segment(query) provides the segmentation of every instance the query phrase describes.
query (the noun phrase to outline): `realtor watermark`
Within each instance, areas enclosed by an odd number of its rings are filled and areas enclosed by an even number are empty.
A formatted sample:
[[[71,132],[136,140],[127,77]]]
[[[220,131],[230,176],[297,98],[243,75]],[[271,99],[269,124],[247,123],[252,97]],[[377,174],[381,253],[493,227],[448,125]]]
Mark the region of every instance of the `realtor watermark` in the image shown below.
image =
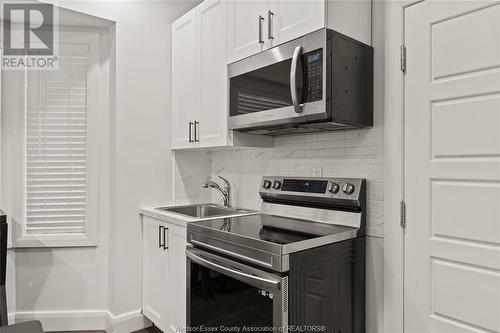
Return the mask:
[[[327,326],[323,325],[292,325],[284,327],[264,326],[261,325],[253,326],[240,325],[236,326],[228,326],[224,325],[216,326],[206,325],[192,326],[178,326],[172,325],[170,328],[177,333],[204,332],[220,333],[225,332],[231,332],[242,333],[246,332],[269,333],[298,332],[302,333],[307,332],[327,332]]]
[[[2,69],[21,70],[56,70],[58,67],[57,42],[58,36],[57,23],[57,14],[52,4],[36,3],[25,3],[19,2],[11,3],[7,2],[2,4],[2,13],[1,17],[2,23],[2,53],[1,63]]]

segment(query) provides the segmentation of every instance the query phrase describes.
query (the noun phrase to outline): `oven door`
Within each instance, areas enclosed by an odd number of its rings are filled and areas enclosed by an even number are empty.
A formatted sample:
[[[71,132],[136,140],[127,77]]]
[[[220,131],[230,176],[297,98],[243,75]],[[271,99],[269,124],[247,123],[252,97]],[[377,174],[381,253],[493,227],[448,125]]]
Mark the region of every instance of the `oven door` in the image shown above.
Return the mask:
[[[288,278],[263,271],[196,248],[189,247],[186,251],[187,257],[187,317],[188,331],[200,331],[203,327],[204,331],[219,332],[227,332],[234,328],[256,328],[260,332],[288,332],[288,294]]]
[[[326,29],[322,29],[305,36],[229,65],[228,70],[230,90],[229,128],[241,130],[263,128],[304,122],[326,120],[329,116],[327,112],[326,102],[328,98],[327,81],[327,64],[330,58]]]

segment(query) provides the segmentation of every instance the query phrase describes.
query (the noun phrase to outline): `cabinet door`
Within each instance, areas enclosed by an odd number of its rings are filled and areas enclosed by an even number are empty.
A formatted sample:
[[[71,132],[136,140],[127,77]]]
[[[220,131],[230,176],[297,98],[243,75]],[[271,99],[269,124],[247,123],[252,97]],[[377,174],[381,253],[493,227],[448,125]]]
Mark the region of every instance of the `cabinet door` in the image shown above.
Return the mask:
[[[177,225],[168,224],[168,250],[169,254],[168,271],[168,297],[167,307],[169,315],[169,327],[185,327],[186,323],[186,257],[185,253],[186,249],[187,241],[186,227],[181,227]]]
[[[228,4],[229,13],[228,48],[229,63],[231,63],[262,51],[268,47],[267,30],[266,31],[267,23],[268,1],[256,0],[231,0]]]
[[[196,11],[194,8],[172,24],[172,76],[171,80],[172,84],[171,90],[172,96],[171,110],[172,114],[172,144],[173,148],[187,148],[194,145],[190,141],[194,140],[194,130],[192,125],[190,131],[190,123],[196,121],[197,94],[196,85]]]
[[[198,68],[197,66],[199,90],[198,106],[199,124],[197,130],[199,133],[199,143],[201,147],[210,147],[226,145],[228,141],[228,135],[227,120],[228,114],[227,109],[228,101],[227,93],[228,89],[227,68],[227,11],[228,5],[227,1],[219,0],[207,0],[198,6],[197,22]]]
[[[319,29],[325,27],[325,0],[297,0],[293,1],[283,0],[270,0],[268,18],[270,24],[269,30],[271,46],[275,46],[299,37]]]
[[[163,329],[169,323],[165,298],[168,282],[167,278],[168,260],[167,252],[160,247],[163,237],[163,229],[160,228],[160,222],[145,216],[143,218],[143,314],[157,326]]]

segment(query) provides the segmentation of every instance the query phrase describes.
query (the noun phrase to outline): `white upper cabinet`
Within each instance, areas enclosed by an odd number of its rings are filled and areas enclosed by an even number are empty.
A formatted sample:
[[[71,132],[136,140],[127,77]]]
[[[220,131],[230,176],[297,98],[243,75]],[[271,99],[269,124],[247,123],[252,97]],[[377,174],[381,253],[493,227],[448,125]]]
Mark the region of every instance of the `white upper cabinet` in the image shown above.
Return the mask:
[[[372,23],[372,4],[371,0],[355,0],[351,1],[339,0],[328,0],[326,3],[326,27],[341,33],[368,45],[372,45],[372,31],[371,27]]]
[[[371,0],[357,0],[353,1],[339,0],[259,0],[251,1],[229,0],[228,21],[228,63],[235,62],[273,47],[325,27],[339,32],[369,45],[371,44]]]
[[[197,135],[199,131],[199,147],[209,147],[226,145],[229,139],[227,122],[228,114],[227,101],[228,97],[227,60],[227,39],[225,38],[227,30],[227,14],[228,2],[221,0],[212,0],[204,2],[197,7],[198,17],[197,27],[198,45],[197,53],[198,91],[198,106]]]
[[[305,34],[325,27],[325,6],[324,1],[302,1],[281,1],[271,0],[269,3],[269,9],[267,17],[268,23],[268,31],[266,35],[269,40],[271,47],[294,39],[302,36]]]
[[[236,1],[238,0],[229,0],[229,28],[228,33],[229,63],[236,61],[260,52],[268,48],[268,1],[256,0]]]
[[[172,142],[174,147],[179,148],[186,148],[191,147],[194,143],[195,122],[197,110],[197,101],[195,97],[197,87],[196,56],[196,11],[193,9],[174,22],[172,25],[172,77],[171,87],[172,99],[171,105],[172,109]]]
[[[229,2],[225,0],[207,0],[174,22],[172,26],[172,128],[173,137],[172,149],[182,149],[241,146],[272,147],[273,138],[234,132],[228,129],[228,77],[227,73],[228,53],[228,12]]]
[[[371,0],[346,1],[342,0],[206,0],[174,22],[172,26],[172,145],[172,149],[183,149],[237,146],[272,147],[273,137],[251,135],[228,129],[229,91],[227,64],[237,61],[322,28],[329,28],[365,43],[371,45]]]

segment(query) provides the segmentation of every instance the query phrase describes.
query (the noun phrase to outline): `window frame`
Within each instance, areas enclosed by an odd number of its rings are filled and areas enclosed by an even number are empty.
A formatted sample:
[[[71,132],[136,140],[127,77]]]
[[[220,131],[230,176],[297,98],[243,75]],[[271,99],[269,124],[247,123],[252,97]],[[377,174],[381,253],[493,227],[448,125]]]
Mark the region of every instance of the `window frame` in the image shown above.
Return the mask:
[[[51,234],[27,234],[26,229],[26,193],[27,183],[26,158],[27,150],[26,129],[27,119],[26,115],[27,109],[27,94],[24,92],[24,102],[22,115],[24,124],[22,136],[23,144],[22,164],[23,168],[21,183],[22,187],[21,223],[16,223],[13,232],[13,247],[70,247],[97,246],[99,241],[99,164],[100,150],[99,143],[100,139],[99,108],[99,82],[100,60],[99,37],[98,33],[78,32],[59,32],[59,44],[85,44],[89,46],[89,52],[87,74],[87,116],[86,189],[85,233]],[[24,87],[27,88],[27,72],[24,72]]]

